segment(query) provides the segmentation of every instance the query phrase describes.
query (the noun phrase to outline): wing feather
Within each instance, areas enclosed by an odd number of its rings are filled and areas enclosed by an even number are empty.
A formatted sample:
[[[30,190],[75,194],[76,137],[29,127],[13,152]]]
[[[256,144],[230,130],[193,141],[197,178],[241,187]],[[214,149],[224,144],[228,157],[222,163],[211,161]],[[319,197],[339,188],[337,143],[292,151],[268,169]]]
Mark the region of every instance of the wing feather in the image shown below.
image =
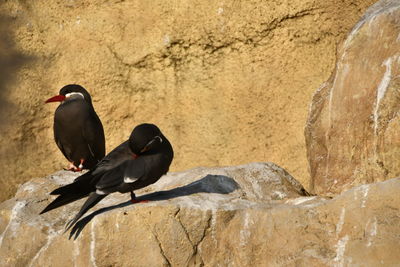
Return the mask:
[[[96,189],[102,192],[110,193],[117,191],[119,186],[125,183],[132,183],[144,177],[145,175],[145,163],[144,158],[140,158],[126,161],[115,168],[105,172],[97,183],[96,185]]]
[[[85,122],[82,130],[82,134],[88,146],[90,152],[94,159],[98,161],[98,162],[104,157],[105,153],[105,143],[104,132],[102,124],[100,120],[94,110],[89,113],[89,118]]]

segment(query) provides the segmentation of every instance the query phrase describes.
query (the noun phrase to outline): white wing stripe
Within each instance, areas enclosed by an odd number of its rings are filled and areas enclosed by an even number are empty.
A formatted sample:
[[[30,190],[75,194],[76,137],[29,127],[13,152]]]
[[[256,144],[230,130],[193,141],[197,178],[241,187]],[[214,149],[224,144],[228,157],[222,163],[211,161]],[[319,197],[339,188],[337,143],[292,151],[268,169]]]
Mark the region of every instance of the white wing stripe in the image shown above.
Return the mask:
[[[99,189],[97,189],[96,192],[96,194],[101,195],[106,195],[107,193]]]
[[[124,179],[124,183],[132,183],[138,180],[138,178],[134,177],[125,176]]]

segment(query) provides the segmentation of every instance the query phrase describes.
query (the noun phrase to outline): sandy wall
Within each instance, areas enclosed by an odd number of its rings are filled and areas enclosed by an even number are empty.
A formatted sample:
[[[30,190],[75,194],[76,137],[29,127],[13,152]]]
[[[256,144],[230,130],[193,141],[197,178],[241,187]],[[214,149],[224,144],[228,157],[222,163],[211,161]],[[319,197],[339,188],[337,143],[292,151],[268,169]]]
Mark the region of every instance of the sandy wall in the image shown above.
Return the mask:
[[[44,100],[57,93],[62,86],[71,83],[81,84],[91,92],[95,107],[104,124],[108,151],[128,137],[133,127],[140,122],[152,122],[158,124],[173,145],[176,152],[172,170],[181,170],[199,166],[232,165],[255,161],[272,161],[283,167],[307,186],[309,181],[304,136],[304,127],[312,94],[330,75],[334,66],[337,47],[368,6],[376,1],[329,0],[325,1],[260,1],[93,1],[89,4],[83,1],[4,1],[0,4],[1,30],[9,39],[0,43],[0,60],[3,69],[10,70],[0,86],[1,108],[0,147],[0,187],[0,200],[10,197],[18,184],[32,177],[45,175],[66,166],[66,162],[53,141],[52,124],[55,105],[44,105]]]

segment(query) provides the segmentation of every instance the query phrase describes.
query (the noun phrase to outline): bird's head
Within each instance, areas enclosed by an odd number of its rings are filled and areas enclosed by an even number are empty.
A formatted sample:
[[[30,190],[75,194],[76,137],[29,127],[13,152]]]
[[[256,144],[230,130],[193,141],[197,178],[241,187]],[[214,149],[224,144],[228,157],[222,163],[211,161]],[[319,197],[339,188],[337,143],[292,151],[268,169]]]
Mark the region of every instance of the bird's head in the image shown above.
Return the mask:
[[[160,130],[156,125],[152,124],[140,124],[134,128],[130,136],[129,140],[129,144],[132,152],[139,156],[140,155],[149,152],[156,151],[160,147],[163,142],[163,136]]]
[[[59,95],[57,95],[48,99],[45,103],[56,102],[62,102],[75,99],[82,99],[91,104],[91,97],[90,95],[82,86],[74,84],[69,84],[71,85],[67,85],[60,89]]]

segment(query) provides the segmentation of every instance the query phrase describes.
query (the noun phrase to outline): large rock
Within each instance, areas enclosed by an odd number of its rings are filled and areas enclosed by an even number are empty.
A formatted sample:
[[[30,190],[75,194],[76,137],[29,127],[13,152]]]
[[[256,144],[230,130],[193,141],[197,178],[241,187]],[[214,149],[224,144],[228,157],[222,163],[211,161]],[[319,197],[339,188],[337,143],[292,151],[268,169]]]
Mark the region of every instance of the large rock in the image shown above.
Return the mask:
[[[16,185],[33,177],[40,177],[66,166],[66,162],[53,141],[52,127],[54,104],[43,105],[44,100],[53,95],[64,85],[72,82],[82,84],[93,94],[94,105],[104,124],[108,151],[127,138],[134,125],[141,122],[152,122],[158,124],[175,146],[176,156],[172,169],[179,170],[200,166],[234,165],[254,161],[272,161],[284,166],[304,183],[308,183],[307,163],[303,131],[309,101],[314,89],[328,78],[334,65],[336,46],[359,18],[365,9],[377,0],[302,0],[238,1],[192,0],[166,1],[162,0],[96,1],[52,1],[44,0],[26,1],[0,1],[0,17],[7,16],[7,23],[3,25],[12,38],[11,47],[7,46],[6,62],[13,62],[8,81],[15,83],[0,87],[5,92],[0,92],[2,109],[6,101],[8,108],[0,116],[8,121],[7,128],[0,124],[0,188],[0,200],[15,194]],[[21,53],[30,56],[31,61],[20,61]]]
[[[324,83],[314,95],[309,117],[306,128],[306,140],[311,173],[312,189],[319,194],[335,194],[356,185],[389,179],[400,175],[400,38],[400,2],[396,0],[390,1],[381,1],[371,7],[366,14],[351,32],[338,54],[336,70],[328,82]]]
[[[254,163],[249,165],[221,168],[200,168],[178,173],[170,173],[155,184],[139,193],[155,201],[144,204],[129,204],[127,195],[113,195],[98,204],[93,213],[88,213],[74,230],[72,237],[76,241],[68,240],[68,234],[62,234],[65,224],[78,210],[82,202],[68,205],[39,217],[38,213],[52,198],[46,193],[59,185],[71,181],[75,175],[61,172],[42,179],[35,179],[21,186],[15,197],[1,204],[0,229],[0,266],[186,266],[379,266],[393,266],[399,262],[400,222],[399,212],[400,202],[400,179],[357,187],[330,200],[319,197],[305,197],[303,187],[282,169],[271,163]]]

